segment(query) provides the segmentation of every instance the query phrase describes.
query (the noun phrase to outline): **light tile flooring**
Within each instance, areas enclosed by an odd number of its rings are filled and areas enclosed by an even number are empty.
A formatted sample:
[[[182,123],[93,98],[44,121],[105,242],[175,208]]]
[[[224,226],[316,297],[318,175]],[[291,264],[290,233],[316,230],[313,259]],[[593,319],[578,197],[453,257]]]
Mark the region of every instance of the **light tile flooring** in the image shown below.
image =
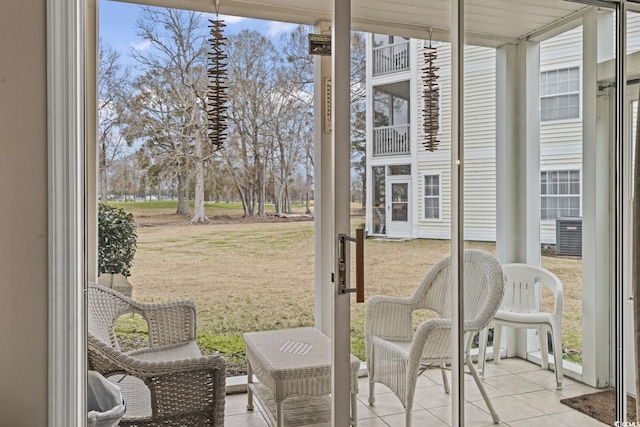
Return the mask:
[[[498,366],[488,362],[484,383],[493,404],[501,419],[499,426],[524,427],[568,426],[599,427],[606,425],[561,403],[560,399],[598,391],[565,377],[562,390],[556,390],[554,372],[544,371],[538,366],[520,359],[512,358],[502,360]],[[443,393],[441,372],[437,369],[426,370],[418,382],[412,416],[413,426],[445,427],[450,425],[451,416],[450,395]],[[393,393],[383,385],[376,384],[376,404],[368,406],[368,382],[366,377],[359,380],[359,397],[358,415],[360,427],[403,427],[405,423],[403,407]],[[225,427],[265,427],[269,426],[258,404],[254,412],[246,412],[247,394],[234,394],[226,396]],[[471,376],[465,374],[465,426],[470,427],[494,426],[485,404]],[[325,427],[325,424],[316,424],[312,427]]]

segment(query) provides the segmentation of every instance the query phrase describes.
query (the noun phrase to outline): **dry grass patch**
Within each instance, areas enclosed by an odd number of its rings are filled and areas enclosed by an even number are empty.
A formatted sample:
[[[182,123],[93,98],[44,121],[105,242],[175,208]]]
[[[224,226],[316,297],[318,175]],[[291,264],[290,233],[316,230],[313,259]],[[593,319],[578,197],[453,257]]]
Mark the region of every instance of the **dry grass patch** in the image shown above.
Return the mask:
[[[198,309],[199,342],[207,352],[222,348],[232,360],[230,374],[240,374],[244,368],[244,347],[241,337],[242,332],[314,325],[314,230],[312,221],[269,223],[235,223],[192,226],[184,225],[160,225],[138,228],[138,247],[130,280],[134,287],[134,298],[149,301],[164,301],[182,298],[194,299]],[[429,268],[450,252],[450,241],[420,239],[400,242],[367,238],[365,245],[366,297],[381,294],[401,296],[410,295]],[[543,257],[543,265],[556,273],[565,285],[565,312],[563,322],[563,340],[571,355],[581,355],[581,305],[580,260]],[[352,352],[364,361],[363,335],[364,304],[356,304],[352,305]],[[469,242],[467,246],[495,253],[495,243]],[[354,218],[353,224],[361,224],[362,218]]]

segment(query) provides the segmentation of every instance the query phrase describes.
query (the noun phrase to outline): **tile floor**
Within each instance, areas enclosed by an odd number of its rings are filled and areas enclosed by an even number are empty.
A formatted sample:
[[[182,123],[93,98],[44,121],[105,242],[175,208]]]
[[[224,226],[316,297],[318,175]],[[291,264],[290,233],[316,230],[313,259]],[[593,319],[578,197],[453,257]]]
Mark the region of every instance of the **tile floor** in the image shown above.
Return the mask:
[[[556,390],[554,372],[542,371],[538,366],[520,359],[502,359],[500,365],[486,364],[485,387],[501,419],[499,426],[524,427],[568,426],[599,427],[606,425],[560,403],[560,399],[579,395],[597,390],[565,377],[563,390]],[[449,426],[451,417],[450,397],[443,392],[441,371],[434,369],[425,372],[418,381],[412,418],[414,426],[443,427]],[[366,377],[359,379],[359,399],[358,414],[360,427],[401,427],[405,425],[403,407],[393,393],[383,385],[376,384],[376,402],[374,406],[368,406],[368,382]],[[225,427],[269,427],[258,403],[253,412],[246,412],[247,395],[243,393],[226,396]],[[467,402],[465,410],[466,427],[494,426],[492,419],[471,375],[465,375],[465,398]],[[328,424],[313,424],[313,427],[324,427]]]

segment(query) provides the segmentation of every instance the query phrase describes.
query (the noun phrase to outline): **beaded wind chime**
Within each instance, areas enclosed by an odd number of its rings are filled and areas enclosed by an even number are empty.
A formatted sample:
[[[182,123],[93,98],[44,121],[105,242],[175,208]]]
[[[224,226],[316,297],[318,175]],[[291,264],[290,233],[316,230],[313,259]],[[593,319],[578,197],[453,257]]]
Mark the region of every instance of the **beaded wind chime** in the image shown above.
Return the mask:
[[[208,118],[208,137],[215,151],[221,149],[226,138],[227,103],[228,99],[227,88],[227,65],[226,61],[227,57],[224,50],[227,39],[223,34],[223,28],[227,26],[223,21],[218,19],[218,15],[219,1],[216,1],[216,20],[209,20],[210,24],[209,26],[211,36],[208,40],[209,44],[209,48],[207,60],[207,73],[209,82],[207,96]]]
[[[425,136],[423,144],[426,150],[432,152],[437,149],[439,142],[437,136],[439,128],[439,90],[436,82],[439,76],[436,73],[439,68],[434,64],[437,57],[436,47],[432,46],[431,37],[431,32],[430,30],[429,45],[424,50],[425,67],[422,69],[423,73],[423,97],[424,101],[423,116],[423,129]]]

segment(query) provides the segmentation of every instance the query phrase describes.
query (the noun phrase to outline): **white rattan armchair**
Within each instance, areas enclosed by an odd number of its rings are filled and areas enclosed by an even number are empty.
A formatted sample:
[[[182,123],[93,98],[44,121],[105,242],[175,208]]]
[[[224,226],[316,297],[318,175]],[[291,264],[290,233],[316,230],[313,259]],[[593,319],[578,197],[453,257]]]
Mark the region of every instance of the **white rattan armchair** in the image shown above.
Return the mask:
[[[126,412],[121,421],[120,426],[224,426],[225,384],[225,360],[219,356],[202,356],[196,342],[196,315],[194,302],[188,300],[165,303],[139,303],[111,289],[92,283],[88,288],[88,366],[121,386],[126,404]],[[114,323],[121,316],[128,313],[140,314],[147,322],[149,327],[149,347],[125,353],[121,351],[114,329]]]
[[[393,391],[403,404],[406,412],[406,427],[410,426],[414,395],[417,379],[424,366],[442,367],[451,363],[451,292],[450,257],[446,257],[435,265],[426,275],[412,296],[408,298],[377,296],[370,298],[367,304],[365,318],[365,347],[369,377],[369,402],[372,406],[375,402],[374,386],[376,382],[383,383]],[[473,333],[485,327],[492,318],[501,303],[504,288],[502,270],[496,259],[488,253],[477,250],[466,250],[464,256],[464,310],[466,319],[464,323],[466,364],[476,383],[491,413],[495,423],[499,423],[499,418],[491,403],[470,357],[471,340]],[[414,333],[412,316],[415,311],[424,309],[434,311],[438,317],[422,322]],[[445,391],[449,392],[446,376],[443,371]]]
[[[563,381],[563,353],[561,335],[561,324],[563,308],[563,286],[558,277],[546,269],[537,266],[519,263],[502,265],[505,278],[505,297],[492,322],[495,326],[493,345],[493,357],[495,363],[500,363],[501,338],[503,326],[530,329],[538,329],[541,354],[542,369],[548,369],[548,352],[547,329],[551,332],[557,388],[561,390]],[[487,331],[486,326],[480,333],[479,359],[478,363],[481,374],[483,374],[486,355]],[[553,311],[549,312],[541,310],[542,287],[546,287],[554,294],[554,304]]]

